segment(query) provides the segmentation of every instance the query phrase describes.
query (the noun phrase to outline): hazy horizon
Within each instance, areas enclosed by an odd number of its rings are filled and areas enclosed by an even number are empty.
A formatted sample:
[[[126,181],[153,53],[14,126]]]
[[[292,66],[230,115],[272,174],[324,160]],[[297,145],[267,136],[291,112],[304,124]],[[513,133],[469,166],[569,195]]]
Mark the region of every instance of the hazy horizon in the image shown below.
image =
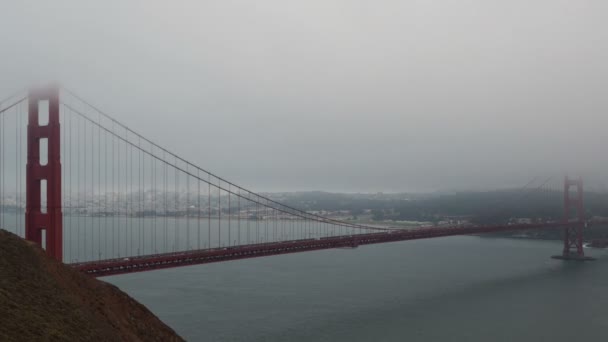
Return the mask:
[[[179,6],[157,1],[106,1],[93,4],[66,0],[49,2],[13,2],[0,5],[0,37],[3,62],[0,66],[0,99],[20,88],[41,82],[58,81],[140,133],[198,165],[240,185],[261,192],[315,191],[376,193],[423,192],[521,187],[535,177],[560,179],[565,174],[582,175],[589,184],[606,185],[605,131],[607,126],[608,24],[604,19],[608,4],[600,1],[453,1],[423,2],[309,1],[305,2],[263,1],[181,2]]]

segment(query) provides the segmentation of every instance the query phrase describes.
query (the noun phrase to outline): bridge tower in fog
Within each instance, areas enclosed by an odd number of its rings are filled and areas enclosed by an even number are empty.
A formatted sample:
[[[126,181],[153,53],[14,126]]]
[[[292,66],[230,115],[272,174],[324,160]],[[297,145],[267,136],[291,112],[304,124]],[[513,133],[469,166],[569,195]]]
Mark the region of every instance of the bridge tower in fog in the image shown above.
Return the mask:
[[[48,87],[30,90],[28,97],[27,154],[26,177],[26,200],[25,223],[25,236],[27,240],[32,241],[42,246],[44,232],[46,253],[57,260],[62,261],[63,248],[62,219],[61,173],[60,146],[59,89],[56,85]],[[41,122],[40,102],[48,101],[48,122]],[[46,156],[47,161],[43,166],[41,156]],[[42,200],[42,195],[46,195],[46,201]],[[44,146],[46,151],[41,150]],[[41,143],[46,140],[46,144]]]
[[[591,260],[591,257],[585,257],[583,247],[583,230],[586,226],[585,219],[583,195],[583,182],[581,177],[575,178],[569,178],[567,175],[564,180],[564,210],[563,223],[566,224],[564,231],[564,244],[563,251],[561,256],[555,256],[553,258],[571,260]]]

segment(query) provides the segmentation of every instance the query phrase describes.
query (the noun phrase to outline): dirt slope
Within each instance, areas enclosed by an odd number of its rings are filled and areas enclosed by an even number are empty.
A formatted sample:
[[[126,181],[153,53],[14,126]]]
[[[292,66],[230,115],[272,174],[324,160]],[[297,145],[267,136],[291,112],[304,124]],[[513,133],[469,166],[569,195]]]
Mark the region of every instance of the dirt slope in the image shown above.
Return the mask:
[[[0,230],[0,341],[183,341],[178,335],[142,305],[114,286],[77,272],[66,266],[47,257],[39,247],[3,230]]]

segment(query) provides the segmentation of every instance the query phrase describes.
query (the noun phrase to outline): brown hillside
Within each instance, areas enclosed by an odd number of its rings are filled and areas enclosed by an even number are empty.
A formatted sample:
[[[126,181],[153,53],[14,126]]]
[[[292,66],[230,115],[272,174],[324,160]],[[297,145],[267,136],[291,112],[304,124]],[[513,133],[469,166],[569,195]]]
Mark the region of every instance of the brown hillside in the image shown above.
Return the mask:
[[[114,286],[80,273],[46,256],[41,248],[20,238],[13,234],[0,229],[0,341],[183,341],[178,335],[142,305]]]

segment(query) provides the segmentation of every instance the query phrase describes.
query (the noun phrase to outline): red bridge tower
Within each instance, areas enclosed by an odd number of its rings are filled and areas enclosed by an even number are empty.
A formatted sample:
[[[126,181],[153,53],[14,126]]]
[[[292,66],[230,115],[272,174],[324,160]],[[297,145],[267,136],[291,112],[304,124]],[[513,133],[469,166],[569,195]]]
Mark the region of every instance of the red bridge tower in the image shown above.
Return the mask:
[[[29,94],[28,107],[27,150],[26,183],[26,200],[25,227],[26,239],[43,246],[42,240],[43,232],[45,233],[45,246],[47,254],[62,262],[63,249],[62,238],[62,212],[60,142],[59,102],[59,90],[57,86],[31,90]],[[39,108],[41,101],[48,101],[48,124],[41,124]],[[42,196],[44,186],[46,186],[46,207],[43,206]],[[41,143],[46,138],[48,151],[41,151]],[[41,161],[41,155],[47,155],[47,163],[43,165]]]
[[[566,176],[564,180],[564,212],[563,223],[568,224],[564,229],[564,246],[562,255],[553,256],[553,258],[565,260],[593,260],[593,258],[584,256],[583,245],[583,230],[586,226],[583,199],[583,182],[581,177],[573,179]],[[571,193],[572,188],[576,188],[576,193]]]

